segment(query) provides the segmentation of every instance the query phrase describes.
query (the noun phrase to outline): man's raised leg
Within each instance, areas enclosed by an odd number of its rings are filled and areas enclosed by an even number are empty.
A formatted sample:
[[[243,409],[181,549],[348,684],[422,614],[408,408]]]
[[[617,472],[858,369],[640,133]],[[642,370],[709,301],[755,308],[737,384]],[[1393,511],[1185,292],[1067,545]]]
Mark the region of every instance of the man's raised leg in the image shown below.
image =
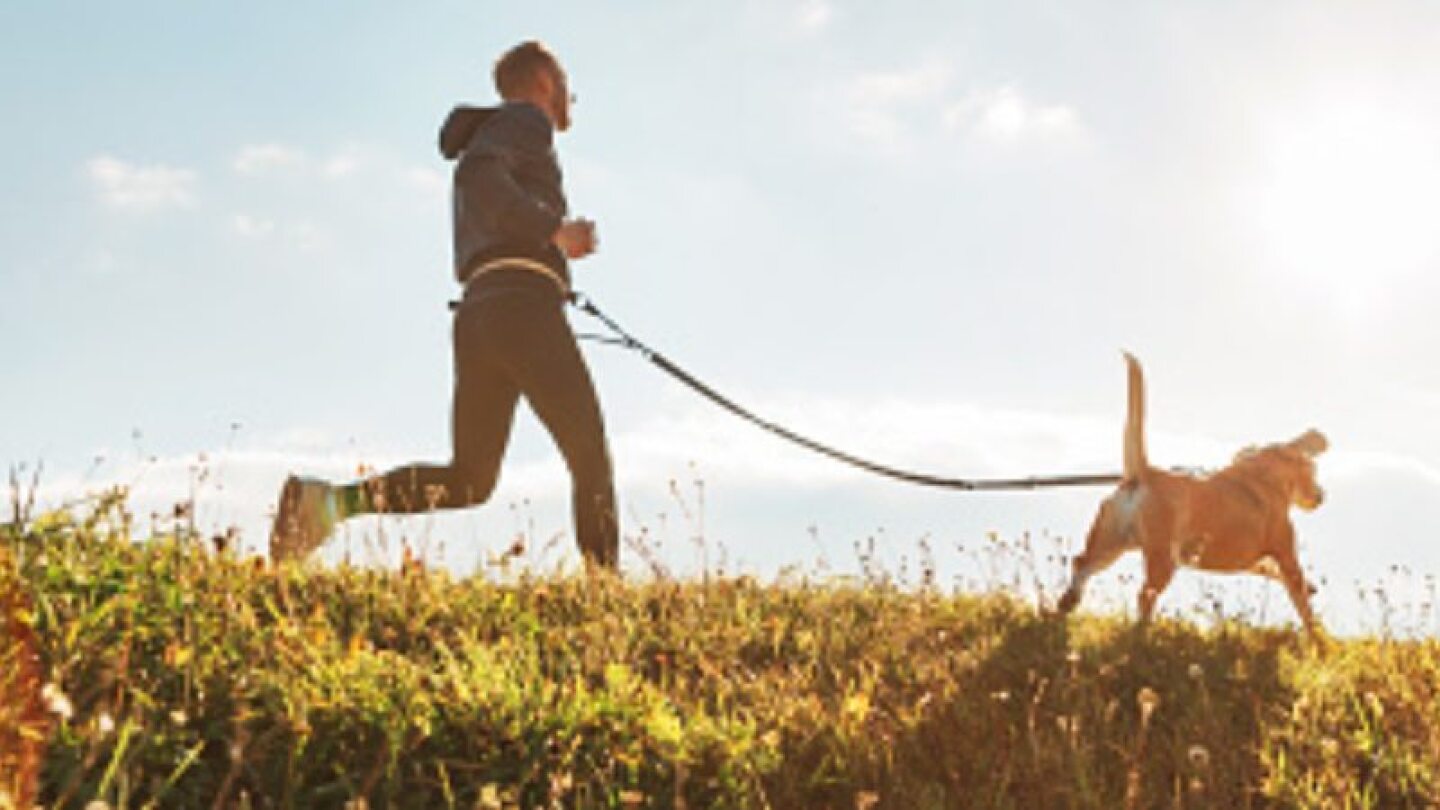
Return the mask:
[[[448,465],[422,464],[408,465],[362,481],[336,487],[319,479],[290,477],[283,488],[271,539],[271,559],[303,558],[324,542],[338,523],[352,516],[377,513],[404,514],[466,507],[485,502],[494,490],[511,429],[520,389],[491,349],[482,319],[474,312],[458,315],[454,328],[455,388],[452,403],[452,461]]]

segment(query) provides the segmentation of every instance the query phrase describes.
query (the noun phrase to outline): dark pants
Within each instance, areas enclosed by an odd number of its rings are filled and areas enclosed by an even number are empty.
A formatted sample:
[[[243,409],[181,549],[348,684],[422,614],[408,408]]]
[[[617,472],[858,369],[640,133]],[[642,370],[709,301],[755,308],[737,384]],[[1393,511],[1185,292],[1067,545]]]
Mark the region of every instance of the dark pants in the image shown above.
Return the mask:
[[[455,311],[453,330],[455,384],[452,415],[453,458],[449,466],[417,465],[395,469],[374,481],[385,512],[409,513],[465,507],[485,502],[494,491],[519,398],[523,395],[559,447],[572,477],[572,508],[578,547],[588,561],[612,568],[618,564],[618,530],[612,468],[600,409],[594,386],[564,312],[564,302],[548,280],[520,270],[530,277],[485,279],[483,288],[471,290]]]

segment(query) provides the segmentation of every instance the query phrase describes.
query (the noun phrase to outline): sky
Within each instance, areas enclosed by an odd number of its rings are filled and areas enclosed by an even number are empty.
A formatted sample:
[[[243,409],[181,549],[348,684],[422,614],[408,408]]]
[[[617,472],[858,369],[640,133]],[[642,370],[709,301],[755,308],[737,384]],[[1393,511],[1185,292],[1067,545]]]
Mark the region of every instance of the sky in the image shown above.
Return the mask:
[[[537,37],[561,55],[577,95],[574,129],[557,140],[572,209],[598,222],[601,251],[575,266],[576,283],[628,329],[744,404],[803,433],[897,466],[967,477],[1116,471],[1124,403],[1123,349],[1137,353],[1148,371],[1150,457],[1160,465],[1217,468],[1239,448],[1323,428],[1334,447],[1319,463],[1328,503],[1295,519],[1323,618],[1340,628],[1440,633],[1434,507],[1440,496],[1440,366],[1433,362],[1440,283],[1440,6],[1423,2],[884,3],[808,0],[594,3],[253,3],[225,6],[139,0],[121,5],[8,3],[1,7],[0,247],[0,464],[38,479],[42,506],[123,484],[142,517],[194,496],[203,532],[238,528],[244,549],[261,551],[279,485],[288,471],[346,480],[368,469],[448,457],[450,346],[449,168],[436,151],[436,129],[453,104],[493,102],[488,70],[499,52]],[[619,478],[626,569],[847,577],[874,563],[900,578],[932,565],[944,583],[1019,581],[1058,589],[1104,489],[978,495],[919,489],[848,470],[754,430],[614,347],[588,344]],[[530,413],[519,418],[499,488],[487,506],[443,516],[352,520],[321,557],[392,564],[405,544],[460,571],[484,570],[520,536],[535,567],[574,565],[563,463]],[[1293,619],[1277,584],[1187,572],[1161,605],[1176,615],[1243,609],[1262,622]],[[1138,568],[1132,559],[1094,582],[1096,608],[1127,609]]]

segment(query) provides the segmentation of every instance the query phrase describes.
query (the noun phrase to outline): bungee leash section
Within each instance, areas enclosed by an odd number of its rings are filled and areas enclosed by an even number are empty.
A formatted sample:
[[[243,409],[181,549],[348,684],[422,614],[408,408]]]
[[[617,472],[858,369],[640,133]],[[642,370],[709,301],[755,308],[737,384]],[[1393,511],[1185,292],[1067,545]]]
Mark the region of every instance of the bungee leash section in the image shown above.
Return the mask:
[[[587,296],[577,291],[569,293],[569,301],[578,309],[603,324],[614,336],[585,335],[581,337],[619,346],[636,352],[664,372],[724,409],[774,435],[845,464],[878,475],[914,484],[963,491],[1033,490],[1047,488],[1108,485],[1119,483],[1123,477],[1118,474],[1062,475],[991,479],[970,479],[945,477],[903,470],[859,457],[809,438],[761,417],[720,393],[677,365],[662,354],[632,336],[607,315]]]

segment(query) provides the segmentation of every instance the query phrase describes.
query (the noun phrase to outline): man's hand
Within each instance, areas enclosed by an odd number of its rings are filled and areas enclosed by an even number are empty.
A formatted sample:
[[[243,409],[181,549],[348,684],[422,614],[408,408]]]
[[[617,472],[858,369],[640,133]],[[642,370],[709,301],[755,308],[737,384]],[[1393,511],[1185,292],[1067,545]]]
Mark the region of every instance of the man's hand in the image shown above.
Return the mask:
[[[581,218],[564,221],[552,237],[552,241],[564,254],[567,258],[573,260],[582,258],[594,252],[598,244],[593,221]]]

